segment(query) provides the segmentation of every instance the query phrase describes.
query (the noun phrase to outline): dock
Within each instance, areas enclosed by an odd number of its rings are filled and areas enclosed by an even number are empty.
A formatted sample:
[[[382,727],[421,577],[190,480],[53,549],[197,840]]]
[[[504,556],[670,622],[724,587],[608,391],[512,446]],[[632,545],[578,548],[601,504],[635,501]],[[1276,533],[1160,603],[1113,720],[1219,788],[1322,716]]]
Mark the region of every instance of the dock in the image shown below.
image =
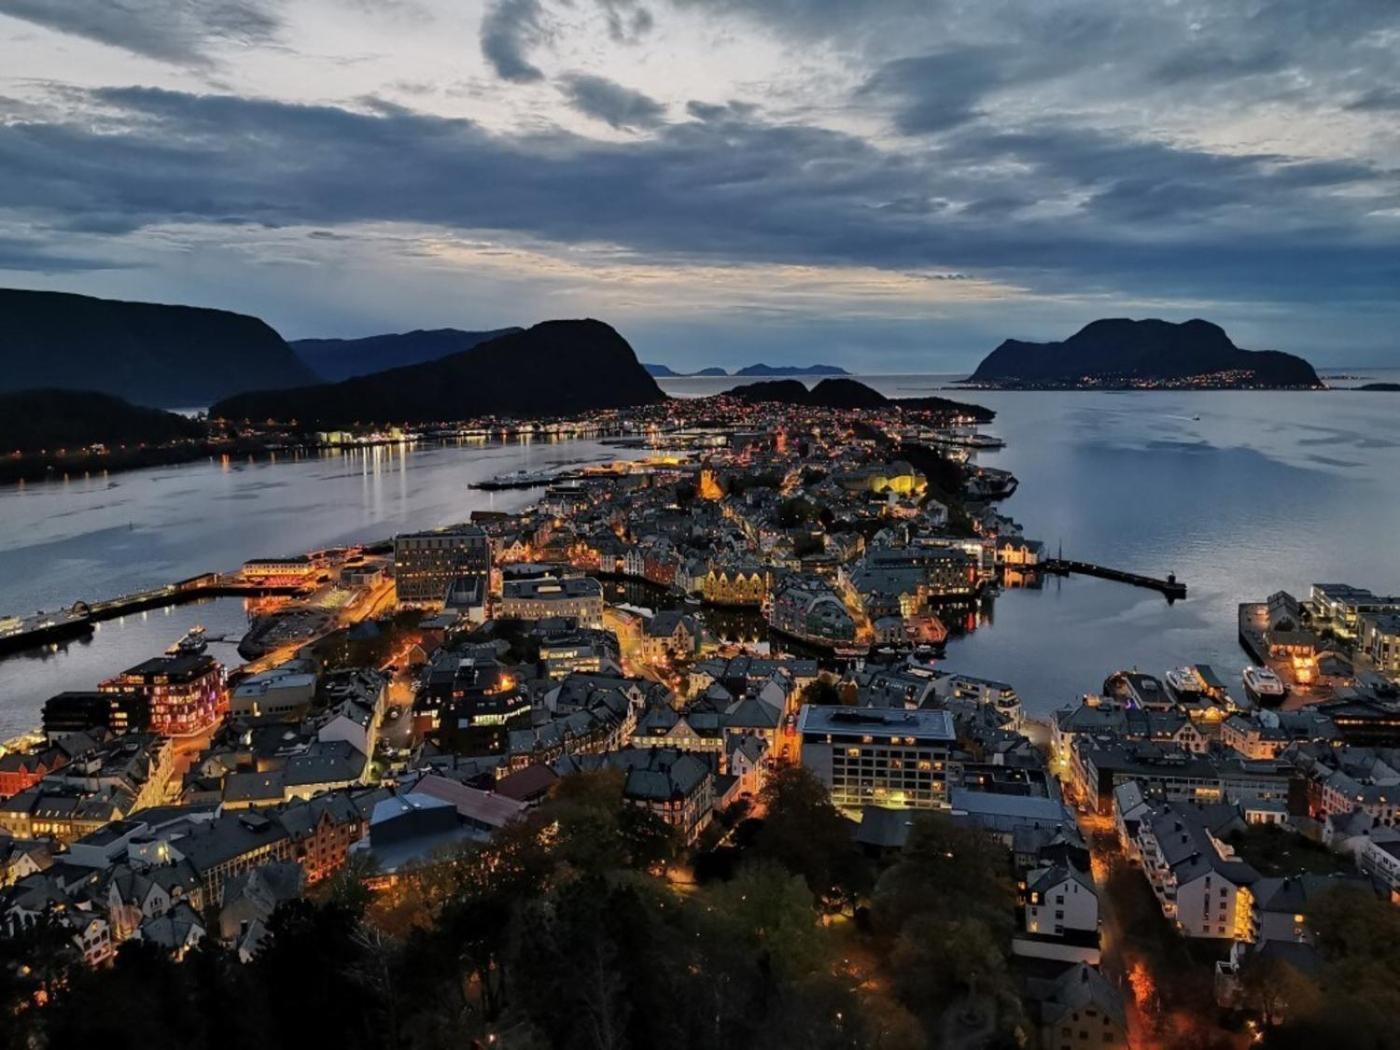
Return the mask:
[[[1175,574],[1169,574],[1165,580],[1081,561],[1056,558],[1041,562],[1038,566],[1026,566],[1029,571],[1039,570],[1049,575],[1066,576],[1073,574],[1084,575],[1119,582],[1160,592],[1171,602],[1177,599],[1186,599],[1187,586],[1176,579]]]
[[[53,614],[40,613],[16,623],[12,629],[0,634],[0,654],[35,648],[50,643],[90,633],[96,623],[151,609],[217,597],[253,597],[298,594],[300,588],[269,586],[250,583],[237,574],[206,573],[185,580],[109,599],[94,602],[78,601],[68,608]]]

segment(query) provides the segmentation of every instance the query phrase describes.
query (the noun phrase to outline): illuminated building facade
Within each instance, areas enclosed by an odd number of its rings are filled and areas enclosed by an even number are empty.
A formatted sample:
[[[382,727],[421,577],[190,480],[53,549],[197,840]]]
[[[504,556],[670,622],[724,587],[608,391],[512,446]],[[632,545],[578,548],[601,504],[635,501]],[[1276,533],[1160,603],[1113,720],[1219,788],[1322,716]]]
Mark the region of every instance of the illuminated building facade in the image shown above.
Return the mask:
[[[148,660],[99,684],[99,691],[144,704],[149,709],[149,731],[166,736],[186,736],[202,731],[215,723],[226,707],[227,696],[222,665],[208,654],[192,655],[165,655]]]
[[[798,723],[802,763],[827,785],[836,808],[856,812],[866,805],[890,808],[947,809],[949,754],[955,740],[951,715],[941,710],[913,710],[804,705]]]
[[[395,537],[394,567],[397,599],[400,605],[441,607],[451,586],[462,578],[479,580],[482,594],[488,589],[491,567],[490,542],[484,530],[474,526],[463,526],[456,529],[423,533],[401,534]]]

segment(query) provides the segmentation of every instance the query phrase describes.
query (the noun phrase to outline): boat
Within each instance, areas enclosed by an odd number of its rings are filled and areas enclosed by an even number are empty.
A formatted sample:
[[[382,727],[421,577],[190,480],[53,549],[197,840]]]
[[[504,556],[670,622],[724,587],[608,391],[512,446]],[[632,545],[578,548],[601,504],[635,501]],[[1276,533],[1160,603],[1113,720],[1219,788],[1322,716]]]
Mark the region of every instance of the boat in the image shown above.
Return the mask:
[[[976,468],[964,485],[969,501],[984,502],[1008,498],[1015,492],[1018,485],[1018,479],[1010,472],[987,467]]]
[[[1242,677],[1247,694],[1259,704],[1279,703],[1287,693],[1286,687],[1277,674],[1267,667],[1250,666],[1244,669]]]
[[[536,470],[519,470],[496,475],[471,487],[481,490],[494,490],[543,487],[548,485],[555,480],[555,475],[552,471]]]
[[[178,641],[167,649],[167,655],[197,655],[204,652],[207,647],[206,630],[203,626],[197,625],[192,628]]]
[[[1163,678],[1170,693],[1180,702],[1188,702],[1195,701],[1206,692],[1205,684],[1194,667],[1183,667],[1167,671]]]

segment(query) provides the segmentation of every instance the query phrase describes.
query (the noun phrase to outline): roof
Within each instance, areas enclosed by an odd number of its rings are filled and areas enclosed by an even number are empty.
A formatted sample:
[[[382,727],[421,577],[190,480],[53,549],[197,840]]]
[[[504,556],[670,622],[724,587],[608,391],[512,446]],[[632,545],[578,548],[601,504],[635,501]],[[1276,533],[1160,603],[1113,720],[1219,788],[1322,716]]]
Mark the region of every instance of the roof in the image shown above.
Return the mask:
[[[524,802],[493,792],[480,790],[436,774],[425,774],[409,789],[411,793],[451,803],[463,820],[476,825],[492,829],[501,827],[519,817],[526,809]]]
[[[872,708],[857,708],[838,705],[803,705],[798,728],[803,735],[829,734],[836,736],[885,734],[918,739],[951,742],[955,739],[953,720],[949,711],[928,709],[908,710]]]

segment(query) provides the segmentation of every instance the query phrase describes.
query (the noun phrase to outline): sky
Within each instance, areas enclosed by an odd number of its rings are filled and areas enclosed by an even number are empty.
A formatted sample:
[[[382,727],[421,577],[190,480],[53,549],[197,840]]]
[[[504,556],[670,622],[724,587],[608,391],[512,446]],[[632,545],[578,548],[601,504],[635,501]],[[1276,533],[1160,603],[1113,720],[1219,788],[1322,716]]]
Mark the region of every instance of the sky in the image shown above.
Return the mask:
[[[355,336],[433,327],[490,328],[587,315],[612,322],[645,359],[681,369],[754,363],[834,363],[858,372],[954,372],[969,369],[1004,338],[1059,340],[1096,317],[1206,318],[1222,324],[1240,346],[1296,351],[1322,366],[1400,365],[1400,9],[1396,0],[100,0],[0,0],[0,285],[229,308],[263,317],[286,337]]]

